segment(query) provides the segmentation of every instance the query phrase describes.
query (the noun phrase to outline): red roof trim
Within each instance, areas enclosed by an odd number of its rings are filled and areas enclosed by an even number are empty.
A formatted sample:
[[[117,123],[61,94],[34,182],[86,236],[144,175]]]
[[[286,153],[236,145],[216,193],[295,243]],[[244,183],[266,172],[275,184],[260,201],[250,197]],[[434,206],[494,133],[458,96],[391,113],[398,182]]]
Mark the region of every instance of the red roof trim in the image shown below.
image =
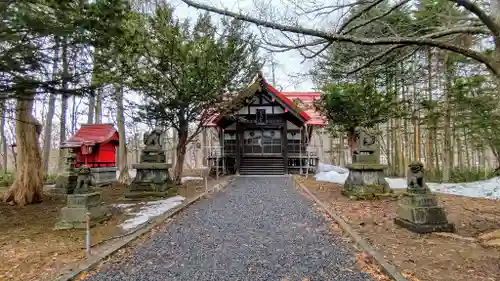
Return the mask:
[[[297,99],[297,98],[306,103],[316,100],[320,98],[321,94],[320,92],[281,92],[279,91],[268,83],[266,81],[263,76],[260,70],[256,79],[260,78],[262,82],[262,86],[266,87],[268,91],[276,96],[281,102],[289,107],[300,116],[305,119],[305,124],[313,126],[326,126],[326,121],[322,117],[313,110],[306,110],[302,109],[295,104],[292,100]],[[218,127],[217,123],[223,118],[223,114],[217,113],[212,116],[204,123],[203,127]]]
[[[265,81],[265,80],[262,76],[264,86],[269,90],[276,96],[284,103],[297,113],[303,118],[307,121],[311,119],[309,115],[304,111],[300,111],[296,110],[298,108],[293,102],[280,92]]]
[[[113,124],[82,124],[80,129],[78,131],[60,146],[63,147],[79,147],[83,144],[90,145],[101,144],[106,143],[112,141],[119,141],[119,136],[118,131],[114,128]]]

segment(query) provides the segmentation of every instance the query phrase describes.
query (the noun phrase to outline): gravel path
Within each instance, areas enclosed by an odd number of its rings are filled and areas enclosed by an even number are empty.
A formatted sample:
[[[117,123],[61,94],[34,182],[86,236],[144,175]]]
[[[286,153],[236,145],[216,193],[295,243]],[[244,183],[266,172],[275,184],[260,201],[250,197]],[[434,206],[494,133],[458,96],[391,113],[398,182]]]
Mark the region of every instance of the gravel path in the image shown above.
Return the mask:
[[[186,215],[180,217],[167,227],[165,232],[157,233],[147,242],[141,245],[122,263],[107,266],[104,270],[87,279],[96,281],[111,280],[167,281],[174,280],[197,281],[241,280],[298,281],[330,280],[349,281],[367,281],[372,280],[368,275],[359,271],[354,263],[354,254],[342,240],[331,232],[325,219],[313,209],[311,203],[293,187],[291,177],[239,177],[223,191],[216,194],[211,198],[196,203],[185,211]]]

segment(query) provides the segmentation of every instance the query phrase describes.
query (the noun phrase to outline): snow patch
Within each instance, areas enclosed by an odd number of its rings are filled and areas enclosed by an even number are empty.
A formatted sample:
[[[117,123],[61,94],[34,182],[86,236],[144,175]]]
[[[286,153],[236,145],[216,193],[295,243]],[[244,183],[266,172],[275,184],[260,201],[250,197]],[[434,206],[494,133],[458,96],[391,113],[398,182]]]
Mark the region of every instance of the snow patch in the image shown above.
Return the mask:
[[[181,178],[181,183],[183,183],[187,181],[191,181],[202,180],[204,179],[201,177],[186,176]]]
[[[184,176],[186,177],[182,177],[181,182],[183,183],[187,181],[198,180],[203,180],[203,178],[202,177]],[[135,178],[135,177],[137,173],[136,169],[129,169],[129,174],[132,179]],[[116,179],[118,179],[120,174],[120,172],[118,169],[116,172]]]
[[[500,199],[500,177],[496,177],[491,179],[473,182],[463,183],[433,183],[431,182],[427,183],[430,189],[434,192],[446,194],[461,195],[461,196],[481,198]],[[348,176],[348,170],[344,168],[328,164],[319,163],[318,168],[318,172],[315,176],[315,180],[329,182],[340,184],[344,184]],[[402,189],[407,188],[407,183],[405,178],[385,178],[389,185],[393,189]]]
[[[147,222],[151,219],[150,218],[156,217],[165,213],[169,210],[181,204],[185,198],[181,196],[176,196],[167,199],[149,202],[140,207],[139,211],[135,213],[126,212],[127,215],[132,215],[133,217],[128,219],[123,222],[120,226],[123,230],[129,230],[134,229]],[[134,204],[118,204],[115,206],[120,206],[126,208]],[[125,211],[129,211],[132,209],[128,209]]]

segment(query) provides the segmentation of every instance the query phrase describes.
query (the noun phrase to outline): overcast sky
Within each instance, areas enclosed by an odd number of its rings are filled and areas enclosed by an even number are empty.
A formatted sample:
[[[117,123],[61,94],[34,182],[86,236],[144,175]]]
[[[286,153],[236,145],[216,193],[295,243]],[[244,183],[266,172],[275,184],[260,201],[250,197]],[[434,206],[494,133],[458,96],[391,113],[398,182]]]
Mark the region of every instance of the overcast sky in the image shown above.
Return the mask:
[[[312,65],[312,61],[308,60],[304,61],[303,57],[296,51],[290,51],[282,53],[275,53],[266,57],[266,65],[262,70],[265,78],[272,84],[272,61],[274,56],[274,67],[276,82],[276,86],[283,91],[310,91],[314,90],[314,86],[310,78],[306,76]],[[272,16],[279,20],[296,18],[292,10],[293,6],[286,0],[268,0],[265,2],[261,0],[195,0],[201,3],[210,4],[220,7],[224,7],[231,11],[238,11],[260,17],[268,17]],[[168,1],[175,7],[175,15],[180,18],[190,18],[195,19],[201,11],[188,6],[179,0]],[[317,19],[313,21],[303,18],[297,18],[302,25],[310,26],[327,23],[324,19]],[[260,29],[253,24],[250,29],[257,34],[261,34],[261,31],[277,36],[281,36],[267,29]],[[221,16],[213,14],[215,20]],[[268,51],[263,50],[263,55]]]

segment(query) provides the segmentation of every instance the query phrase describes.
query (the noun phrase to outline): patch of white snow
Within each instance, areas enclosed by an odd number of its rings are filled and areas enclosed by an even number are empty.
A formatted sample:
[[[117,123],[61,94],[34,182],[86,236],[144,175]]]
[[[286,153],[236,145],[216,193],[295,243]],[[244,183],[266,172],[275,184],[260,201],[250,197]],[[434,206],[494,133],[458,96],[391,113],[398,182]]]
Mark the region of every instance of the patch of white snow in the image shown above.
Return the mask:
[[[496,199],[500,199],[500,177],[496,177],[491,179],[473,182],[463,183],[433,183],[431,182],[427,183],[430,189],[435,192],[439,193],[459,195],[469,197]],[[348,170],[344,168],[328,164],[319,163],[318,168],[318,172],[315,176],[316,180],[330,182],[340,184],[344,184],[348,176]],[[407,183],[405,178],[385,178],[392,189],[402,189],[407,188]]]
[[[151,218],[156,217],[163,214],[169,210],[181,204],[185,198],[181,196],[176,196],[167,199],[149,202],[140,208],[137,213],[130,213],[133,217],[126,220],[119,226],[124,230],[130,230],[135,228],[147,222]]]
[[[181,183],[183,183],[187,181],[191,181],[202,180],[204,179],[201,177],[186,176],[181,178]]]

